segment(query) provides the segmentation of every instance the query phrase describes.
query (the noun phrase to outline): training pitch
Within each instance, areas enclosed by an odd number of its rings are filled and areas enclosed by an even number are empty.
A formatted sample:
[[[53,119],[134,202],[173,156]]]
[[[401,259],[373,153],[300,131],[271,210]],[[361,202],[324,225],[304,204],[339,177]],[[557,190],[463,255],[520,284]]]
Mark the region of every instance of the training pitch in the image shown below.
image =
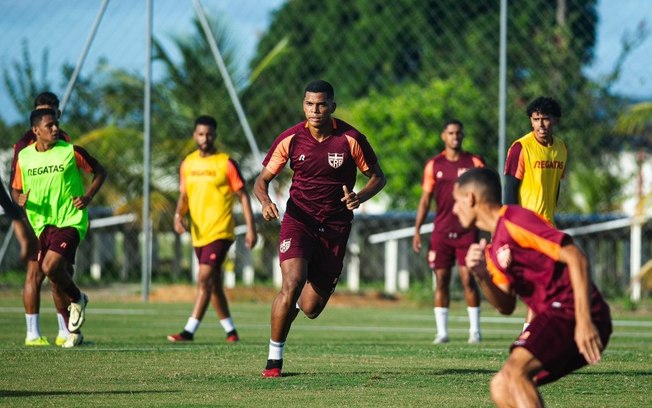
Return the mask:
[[[488,389],[489,381],[507,357],[508,346],[521,330],[524,309],[520,306],[513,317],[502,317],[483,303],[482,318],[483,342],[478,345],[466,344],[468,323],[464,304],[457,302],[451,305],[450,329],[451,343],[433,346],[434,328],[432,307],[401,301],[340,303],[329,305],[317,320],[311,321],[301,315],[296,320],[286,346],[283,379],[262,379],[260,374],[267,357],[270,303],[266,301],[233,301],[230,307],[242,341],[227,345],[224,333],[213,311],[209,309],[193,343],[170,344],[165,335],[180,331],[191,310],[191,302],[164,303],[102,298],[89,289],[90,300],[84,332],[86,343],[75,350],[54,347],[27,348],[23,345],[25,329],[24,312],[19,290],[0,292],[0,321],[3,329],[0,333],[0,407],[60,407],[64,406],[111,407],[212,406],[263,407],[491,407]],[[544,401],[551,407],[639,407],[652,405],[652,313],[626,312],[613,300],[614,334],[601,363],[581,370],[555,383],[541,388]],[[41,317],[41,331],[53,344],[56,333],[55,312],[48,292],[44,290]]]

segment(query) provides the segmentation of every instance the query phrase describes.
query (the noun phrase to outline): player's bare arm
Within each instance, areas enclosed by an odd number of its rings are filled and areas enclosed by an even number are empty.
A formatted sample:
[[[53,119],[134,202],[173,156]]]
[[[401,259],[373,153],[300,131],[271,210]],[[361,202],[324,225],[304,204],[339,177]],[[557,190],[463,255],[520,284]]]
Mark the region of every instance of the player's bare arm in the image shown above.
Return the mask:
[[[187,231],[187,225],[186,216],[189,210],[188,203],[188,197],[186,192],[181,192],[178,199],[176,208],[174,216],[174,228],[177,233],[181,235]]]
[[[102,185],[106,179],[107,175],[105,168],[98,163],[96,163],[93,169],[93,178],[91,183],[88,189],[84,195],[80,197],[73,197],[73,205],[78,209],[83,209],[87,207],[90,202],[99,190]]]
[[[415,223],[415,231],[412,245],[414,253],[419,253],[422,245],[421,240],[420,228],[425,220],[429,211],[430,206],[432,199],[432,192],[423,191],[418,205],[417,213]]]
[[[244,188],[240,190],[235,192],[235,194],[239,199],[242,207],[243,213],[247,227],[247,231],[245,235],[245,241],[246,247],[250,249],[254,247],[257,241],[257,235],[253,215],[250,199],[248,194]]]
[[[521,180],[511,175],[507,174],[505,177],[504,203],[505,204],[518,204],[518,196],[521,184]]]
[[[562,246],[559,256],[559,261],[567,264],[574,296],[576,325],[575,332],[575,341],[580,352],[589,364],[594,364],[600,361],[603,347],[599,334],[591,319],[590,290],[590,279],[588,271],[588,261],[586,257],[578,247],[572,244]]]
[[[29,190],[25,193],[24,194],[22,188],[21,190],[13,189],[12,192],[12,197],[16,204],[22,208],[24,208],[28,199],[29,191]]]
[[[276,175],[265,168],[264,167],[256,181],[254,187],[254,193],[261,204],[263,218],[267,221],[278,219],[280,217],[278,209],[275,203],[271,199],[268,192],[269,190],[269,185],[275,176]]]
[[[386,185],[386,178],[379,164],[377,163],[362,173],[368,177],[368,181],[362,189],[356,193],[351,191],[350,193],[347,187],[343,185],[344,195],[341,201],[346,203],[347,209],[352,210],[358,208],[360,204],[368,200],[378,193]]]
[[[486,239],[482,238],[479,243],[475,243],[470,246],[465,259],[466,266],[472,272],[476,279],[488,302],[492,304],[501,314],[509,315],[514,311],[516,303],[516,297],[507,284],[495,284],[492,280],[491,275],[487,269],[485,257],[485,248],[487,244]]]

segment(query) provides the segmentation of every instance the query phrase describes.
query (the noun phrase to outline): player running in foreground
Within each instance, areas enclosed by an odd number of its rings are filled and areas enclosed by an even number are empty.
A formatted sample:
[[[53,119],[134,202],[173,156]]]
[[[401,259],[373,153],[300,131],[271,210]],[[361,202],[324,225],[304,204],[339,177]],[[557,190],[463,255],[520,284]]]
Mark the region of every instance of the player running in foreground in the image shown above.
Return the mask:
[[[479,228],[492,234],[492,242],[488,245],[485,240],[471,246],[466,258],[467,265],[476,277],[487,300],[502,314],[512,314],[518,295],[536,314],[529,326],[511,346],[511,353],[502,368],[492,379],[490,389],[492,398],[499,407],[542,407],[543,401],[537,387],[556,380],[586,365],[598,363],[612,331],[609,307],[589,277],[587,258],[568,235],[556,229],[540,215],[516,205],[501,205],[501,188],[499,175],[491,169],[472,169],[461,175],[454,189],[454,211],[463,226]]]
[[[386,180],[375,154],[366,137],[350,125],[331,116],[336,108],[333,88],[327,81],[317,80],[308,84],[304,91],[303,108],[306,120],[288,129],[279,135],[268,152],[263,162],[264,167],[256,182],[254,191],[262,206],[263,217],[267,221],[279,219],[279,210],[268,194],[270,181],[289,163],[294,172],[285,214],[281,224],[279,254],[282,277],[282,286],[272,305],[271,320],[271,332],[267,364],[262,373],[262,377],[281,377],[284,347],[292,323],[301,310],[310,319],[316,319],[325,307],[338,282],[342,269],[354,210],[381,190]],[[353,189],[358,168],[368,179],[364,187],[356,193]]]

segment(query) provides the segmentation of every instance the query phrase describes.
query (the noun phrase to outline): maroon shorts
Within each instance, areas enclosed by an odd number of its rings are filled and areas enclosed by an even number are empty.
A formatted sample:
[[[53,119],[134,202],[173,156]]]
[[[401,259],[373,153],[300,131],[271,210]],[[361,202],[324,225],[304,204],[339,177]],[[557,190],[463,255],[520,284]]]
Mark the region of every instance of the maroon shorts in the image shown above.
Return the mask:
[[[351,229],[350,224],[341,227],[309,226],[293,218],[286,213],[281,224],[279,251],[279,259],[281,263],[287,259],[300,258],[305,259],[308,263],[308,281],[316,288],[325,293],[333,293],[342,271],[344,258],[346,251],[349,234]]]
[[[212,267],[220,268],[226,257],[228,251],[233,242],[232,240],[225,240],[221,239],[212,242],[204,246],[198,247],[193,247],[200,264],[210,265]]]
[[[537,315],[528,327],[512,345],[510,351],[517,347],[523,347],[527,350],[543,364],[543,370],[535,376],[536,385],[543,385],[554,381],[588,364],[585,359],[580,353],[574,340],[575,328],[575,319],[560,314],[552,311],[548,311]],[[599,333],[604,349],[606,347],[612,332],[611,319],[593,321]]]
[[[451,268],[454,264],[456,258],[459,266],[465,266],[465,258],[470,245],[478,241],[478,231],[473,231],[465,232],[460,234],[456,233],[439,233],[434,231],[431,236],[431,240],[428,255],[428,264],[431,269],[446,269]]]
[[[57,253],[64,257],[71,266],[75,263],[75,255],[80,242],[79,232],[75,228],[71,227],[59,228],[51,225],[47,225],[39,236],[38,247],[38,259],[39,265],[41,265],[47,251],[52,251]]]

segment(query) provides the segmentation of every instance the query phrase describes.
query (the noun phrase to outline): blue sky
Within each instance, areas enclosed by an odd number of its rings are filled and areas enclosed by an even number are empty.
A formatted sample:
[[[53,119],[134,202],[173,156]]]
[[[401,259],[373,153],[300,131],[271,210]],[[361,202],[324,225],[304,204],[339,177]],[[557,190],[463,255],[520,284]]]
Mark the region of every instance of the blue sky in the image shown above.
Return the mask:
[[[29,37],[30,57],[35,66],[41,66],[42,49],[49,49],[48,67],[58,67],[65,62],[75,65],[78,59],[100,6],[102,0],[32,0],[28,1],[0,0],[0,32],[4,33],[0,52],[0,68],[11,68],[11,63],[22,58],[21,43],[23,38]],[[145,61],[145,0],[111,0],[86,60],[83,73],[91,72],[101,57],[106,57],[110,65],[140,72]],[[620,41],[624,33],[633,31],[642,18],[647,18],[647,28],[652,31],[652,0],[600,0],[599,7],[598,39],[595,62],[584,70],[591,78],[598,78],[611,70],[620,50]],[[211,15],[218,14],[227,21],[232,41],[238,50],[243,69],[253,53],[259,36],[269,24],[270,13],[281,5],[285,0],[236,0],[201,0],[204,6]],[[643,99],[652,99],[652,76],[649,71],[652,64],[652,34],[634,51],[625,64],[623,74],[614,88],[615,92]],[[172,33],[181,34],[187,31],[194,12],[191,0],[154,0],[154,35],[166,42]],[[0,110],[4,119],[10,122],[21,120],[8,98],[4,86],[0,83]],[[66,87],[58,69],[46,73],[52,90],[62,96]],[[41,69],[34,73],[39,79]]]

